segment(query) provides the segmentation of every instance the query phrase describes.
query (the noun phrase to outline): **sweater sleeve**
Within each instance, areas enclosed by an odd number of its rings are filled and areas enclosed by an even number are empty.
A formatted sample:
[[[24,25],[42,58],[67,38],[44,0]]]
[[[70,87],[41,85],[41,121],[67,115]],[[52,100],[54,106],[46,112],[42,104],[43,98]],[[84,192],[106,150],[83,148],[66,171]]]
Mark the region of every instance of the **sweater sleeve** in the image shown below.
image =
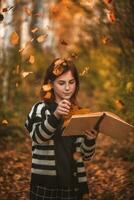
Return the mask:
[[[26,127],[32,139],[35,143],[40,144],[45,142],[50,139],[51,139],[55,132],[60,122],[60,119],[56,118],[56,116],[47,109],[44,102],[38,102],[40,103],[36,103],[32,108],[29,114],[25,123],[25,127]]]
[[[84,160],[87,161],[91,160],[93,157],[95,153],[95,151],[96,139],[93,139],[87,136],[86,135],[83,139],[83,140],[80,147],[81,152]]]

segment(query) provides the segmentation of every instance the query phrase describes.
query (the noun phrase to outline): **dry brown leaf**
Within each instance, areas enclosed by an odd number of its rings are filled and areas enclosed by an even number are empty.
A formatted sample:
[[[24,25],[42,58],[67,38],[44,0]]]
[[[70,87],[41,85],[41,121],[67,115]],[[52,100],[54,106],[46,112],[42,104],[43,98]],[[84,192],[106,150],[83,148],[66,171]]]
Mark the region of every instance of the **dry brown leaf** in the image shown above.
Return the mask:
[[[116,100],[115,102],[116,108],[120,110],[124,108],[125,105],[123,101],[121,100]]]
[[[5,125],[9,124],[8,123],[8,122],[5,118],[3,121],[2,119],[2,124]]]
[[[19,37],[17,33],[16,32],[12,32],[12,33],[10,37],[10,43],[13,45],[17,45],[19,42]]]
[[[35,60],[35,58],[32,54],[31,56],[30,54],[29,63],[34,64]]]
[[[109,22],[114,23],[116,20],[115,14],[113,10],[107,10],[106,15],[107,13],[107,17],[109,21]]]
[[[47,34],[43,34],[45,35],[39,35],[41,36],[37,37],[37,41],[40,43],[44,42],[46,40],[47,36]]]
[[[57,76],[58,76],[63,72],[63,68],[60,64],[59,66],[56,66],[53,71],[53,74]]]
[[[80,76],[83,76],[87,74],[90,68],[89,67],[85,67],[84,69],[80,74]]]
[[[53,84],[49,83],[42,86],[43,91],[45,91],[46,92],[51,90],[52,89],[52,85]]]
[[[51,97],[51,92],[47,91],[49,92],[46,92],[45,96],[44,94],[44,99],[50,99]]]
[[[103,36],[101,40],[103,44],[107,44],[109,42],[109,38],[105,36]]]
[[[30,31],[33,33],[37,32],[39,29],[40,28],[35,27],[37,28],[34,28]]]
[[[30,74],[34,72],[24,72],[26,71],[22,72],[22,75],[24,78]]]
[[[30,8],[26,7],[24,7],[24,12],[29,16],[33,15],[32,14],[32,10]]]

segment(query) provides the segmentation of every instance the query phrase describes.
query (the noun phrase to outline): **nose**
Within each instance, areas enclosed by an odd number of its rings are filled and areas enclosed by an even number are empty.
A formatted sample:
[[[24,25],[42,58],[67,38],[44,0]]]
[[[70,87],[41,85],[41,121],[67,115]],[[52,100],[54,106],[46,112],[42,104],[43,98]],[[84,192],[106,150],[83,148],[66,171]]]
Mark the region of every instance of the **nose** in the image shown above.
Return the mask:
[[[69,84],[66,84],[65,86],[65,90],[69,90]]]

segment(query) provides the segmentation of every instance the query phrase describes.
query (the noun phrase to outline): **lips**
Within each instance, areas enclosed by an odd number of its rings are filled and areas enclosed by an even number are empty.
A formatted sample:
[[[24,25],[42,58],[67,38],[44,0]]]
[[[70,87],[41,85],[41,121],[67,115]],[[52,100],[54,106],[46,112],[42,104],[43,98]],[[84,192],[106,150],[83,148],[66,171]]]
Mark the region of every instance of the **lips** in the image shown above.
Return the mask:
[[[72,93],[64,93],[64,95],[70,95]]]

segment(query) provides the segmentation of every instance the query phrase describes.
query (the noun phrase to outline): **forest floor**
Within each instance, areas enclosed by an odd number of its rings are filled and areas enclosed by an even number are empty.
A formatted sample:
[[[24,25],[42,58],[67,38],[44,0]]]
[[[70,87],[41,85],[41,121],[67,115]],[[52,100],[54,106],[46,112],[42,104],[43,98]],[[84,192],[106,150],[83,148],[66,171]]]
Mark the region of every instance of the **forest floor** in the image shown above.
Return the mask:
[[[109,137],[100,134],[97,141],[96,148],[96,153],[92,161],[85,163],[89,182],[90,194],[90,200],[134,200],[134,148],[131,139],[129,143],[121,143],[117,142]],[[28,200],[28,195],[30,178],[31,156],[31,141],[29,137],[27,137],[21,141],[18,141],[11,138],[5,138],[0,141],[0,200]]]

